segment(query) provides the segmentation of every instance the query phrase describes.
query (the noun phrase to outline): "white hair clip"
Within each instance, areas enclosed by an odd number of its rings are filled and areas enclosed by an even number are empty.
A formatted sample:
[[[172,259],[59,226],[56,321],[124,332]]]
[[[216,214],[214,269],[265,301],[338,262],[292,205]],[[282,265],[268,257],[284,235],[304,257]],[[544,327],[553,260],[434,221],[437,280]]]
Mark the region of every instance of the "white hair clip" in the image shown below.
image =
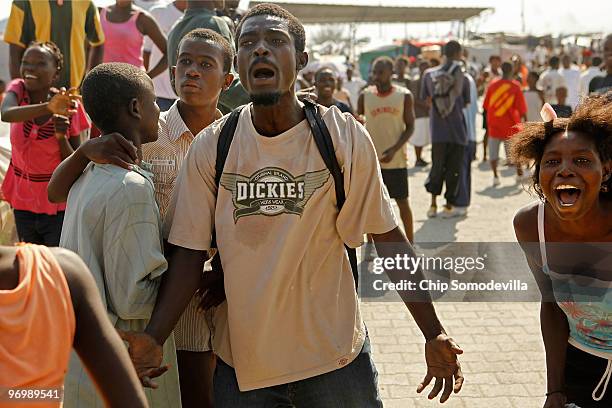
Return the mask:
[[[540,112],[541,119],[545,122],[551,122],[556,119],[557,119],[557,114],[549,103],[545,103],[542,108]]]

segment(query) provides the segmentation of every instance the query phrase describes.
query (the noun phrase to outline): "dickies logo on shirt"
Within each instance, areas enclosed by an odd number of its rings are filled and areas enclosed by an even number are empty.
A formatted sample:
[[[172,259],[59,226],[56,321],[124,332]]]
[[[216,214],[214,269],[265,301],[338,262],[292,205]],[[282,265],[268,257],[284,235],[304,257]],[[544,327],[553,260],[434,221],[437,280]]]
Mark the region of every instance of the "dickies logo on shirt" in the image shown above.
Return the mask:
[[[300,176],[295,177],[286,170],[274,167],[267,167],[256,172],[249,177],[238,174],[223,173],[219,183],[227,190],[231,192],[234,206],[234,223],[243,216],[258,215],[275,216],[283,213],[301,216],[305,206],[316,190],[323,186],[327,181],[330,175],[329,171],[325,169],[313,172],[308,172]]]

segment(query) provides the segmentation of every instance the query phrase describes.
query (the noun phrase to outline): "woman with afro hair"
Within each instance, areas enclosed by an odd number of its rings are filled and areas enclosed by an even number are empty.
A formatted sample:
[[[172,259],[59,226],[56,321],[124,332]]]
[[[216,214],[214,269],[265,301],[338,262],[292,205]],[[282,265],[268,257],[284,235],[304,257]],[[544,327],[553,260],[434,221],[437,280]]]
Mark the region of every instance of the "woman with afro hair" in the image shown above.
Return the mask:
[[[513,163],[532,164],[534,168],[532,186],[540,200],[520,209],[514,219],[515,233],[542,294],[540,317],[542,335],[546,352],[547,386],[545,408],[582,407],[612,407],[612,386],[607,390],[612,374],[612,91],[603,95],[586,98],[570,118],[557,118],[549,105],[545,105],[542,115],[545,121],[526,123],[521,131],[512,139],[510,153]]]

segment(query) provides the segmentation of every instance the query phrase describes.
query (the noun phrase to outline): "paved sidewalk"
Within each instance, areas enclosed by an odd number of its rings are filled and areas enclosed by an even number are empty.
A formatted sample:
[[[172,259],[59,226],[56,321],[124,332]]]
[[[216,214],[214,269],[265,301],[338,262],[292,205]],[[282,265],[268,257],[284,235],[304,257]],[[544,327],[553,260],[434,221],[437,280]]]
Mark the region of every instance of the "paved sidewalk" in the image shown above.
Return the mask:
[[[464,387],[460,394],[453,396],[443,405],[436,401],[429,401],[426,396],[431,386],[420,396],[415,390],[425,373],[423,337],[402,303],[363,303],[363,312],[372,340],[375,362],[379,372],[379,384],[385,406],[395,408],[444,406],[448,407],[541,408],[544,402],[545,384],[544,350],[539,330],[539,303],[437,303],[436,308],[443,324],[464,350],[461,361],[465,377]],[[423,186],[430,167],[410,172],[410,199],[415,222],[416,242],[500,242],[515,241],[512,225],[513,215],[519,208],[535,199],[515,183],[513,168],[502,168],[502,185],[496,188],[491,188],[492,174],[487,164],[481,164],[483,146],[479,145],[478,158],[472,168],[472,203],[467,217],[451,219],[428,219],[425,215],[430,203],[430,198]],[[429,161],[430,154],[427,149],[424,156]],[[438,205],[440,209],[444,201],[441,196]]]

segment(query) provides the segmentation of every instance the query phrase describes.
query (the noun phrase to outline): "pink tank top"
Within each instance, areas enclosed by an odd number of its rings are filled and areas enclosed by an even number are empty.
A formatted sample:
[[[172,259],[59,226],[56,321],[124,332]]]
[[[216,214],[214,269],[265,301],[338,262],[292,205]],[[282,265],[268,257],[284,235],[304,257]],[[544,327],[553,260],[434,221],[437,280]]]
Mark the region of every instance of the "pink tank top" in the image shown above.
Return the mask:
[[[144,70],[143,51],[144,37],[138,29],[136,23],[140,12],[136,11],[130,19],[122,23],[116,23],[108,21],[107,16],[107,8],[101,9],[101,23],[105,37],[103,62],[121,62],[131,64]]]

